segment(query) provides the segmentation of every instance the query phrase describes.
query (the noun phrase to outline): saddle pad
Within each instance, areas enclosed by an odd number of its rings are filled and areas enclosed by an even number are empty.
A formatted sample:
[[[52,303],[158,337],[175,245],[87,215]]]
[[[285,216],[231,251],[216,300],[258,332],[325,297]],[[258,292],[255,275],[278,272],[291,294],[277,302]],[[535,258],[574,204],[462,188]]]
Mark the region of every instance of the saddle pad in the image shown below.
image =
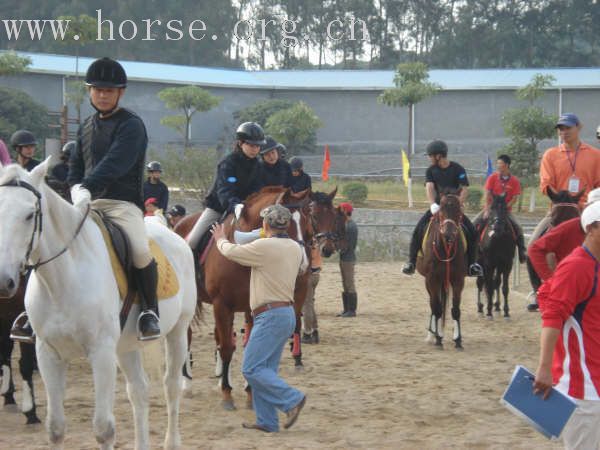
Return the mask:
[[[427,242],[428,236],[432,222],[433,222],[433,217],[428,223],[425,231],[423,240],[419,249],[418,256],[419,257],[423,257],[423,249],[426,242]],[[466,254],[467,245],[467,241],[465,233],[463,228],[461,225],[460,230],[460,235],[463,246],[464,251]]]
[[[154,240],[150,239],[149,242],[151,252],[157,264],[158,275],[157,296],[158,300],[162,300],[173,297],[179,290],[179,283],[175,271],[159,246]],[[124,299],[127,294],[128,286],[127,278],[124,270],[118,259],[117,255],[107,231],[104,226],[100,226],[101,231],[110,257],[111,264],[118,286],[121,299]],[[140,303],[137,293],[134,302]]]

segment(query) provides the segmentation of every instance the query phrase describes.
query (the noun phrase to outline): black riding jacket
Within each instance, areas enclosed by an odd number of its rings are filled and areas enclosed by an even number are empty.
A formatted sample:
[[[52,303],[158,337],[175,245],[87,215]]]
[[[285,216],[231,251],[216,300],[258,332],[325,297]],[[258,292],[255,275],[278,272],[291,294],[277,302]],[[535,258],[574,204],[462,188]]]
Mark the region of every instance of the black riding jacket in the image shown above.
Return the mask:
[[[122,108],[107,118],[100,118],[99,113],[89,116],[79,128],[77,139],[78,144],[70,156],[68,182],[70,186],[80,183],[91,192],[92,199],[109,199],[133,202],[143,210],[143,194],[142,190],[144,171],[144,164],[148,139],[145,126],[140,118],[134,113],[126,109]]]
[[[214,183],[205,200],[205,206],[218,212],[233,211],[234,206],[244,200],[251,194],[258,191],[260,188],[259,164],[257,158],[249,158],[240,150],[236,150],[219,161],[217,168]]]
[[[290,166],[287,161],[279,159],[272,165],[268,164],[263,161],[260,164],[260,175],[261,187],[270,186],[278,186],[291,187],[291,179],[292,175]]]

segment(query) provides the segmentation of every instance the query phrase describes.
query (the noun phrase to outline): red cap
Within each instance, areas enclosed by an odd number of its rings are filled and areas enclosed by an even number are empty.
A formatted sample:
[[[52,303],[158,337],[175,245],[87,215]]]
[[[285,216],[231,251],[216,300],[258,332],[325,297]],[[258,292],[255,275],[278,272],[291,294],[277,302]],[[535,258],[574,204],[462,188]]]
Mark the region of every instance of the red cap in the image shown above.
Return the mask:
[[[351,203],[347,202],[344,202],[339,205],[346,213],[352,213],[353,211],[353,207]]]
[[[147,206],[151,204],[158,205],[158,200],[156,198],[152,197],[149,197],[144,203],[145,206]]]

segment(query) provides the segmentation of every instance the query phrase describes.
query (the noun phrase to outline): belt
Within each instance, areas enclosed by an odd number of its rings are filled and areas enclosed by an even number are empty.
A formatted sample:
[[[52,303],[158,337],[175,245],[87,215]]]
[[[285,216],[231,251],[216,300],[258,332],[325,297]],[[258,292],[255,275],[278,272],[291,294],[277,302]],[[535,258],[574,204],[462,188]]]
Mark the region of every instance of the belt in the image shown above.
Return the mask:
[[[262,313],[269,310],[283,307],[287,307],[292,305],[292,303],[287,301],[276,301],[278,302],[273,302],[267,303],[256,308],[252,311],[252,317],[256,317]]]

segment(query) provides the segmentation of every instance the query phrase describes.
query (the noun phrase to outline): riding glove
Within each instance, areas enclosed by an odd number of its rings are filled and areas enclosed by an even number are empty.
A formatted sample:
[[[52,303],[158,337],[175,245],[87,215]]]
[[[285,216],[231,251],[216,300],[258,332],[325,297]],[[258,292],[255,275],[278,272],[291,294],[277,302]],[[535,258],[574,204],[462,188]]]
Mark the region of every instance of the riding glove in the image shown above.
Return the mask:
[[[84,187],[80,184],[74,184],[71,189],[71,198],[74,206],[80,208],[86,207],[91,201],[91,194],[89,190]]]

